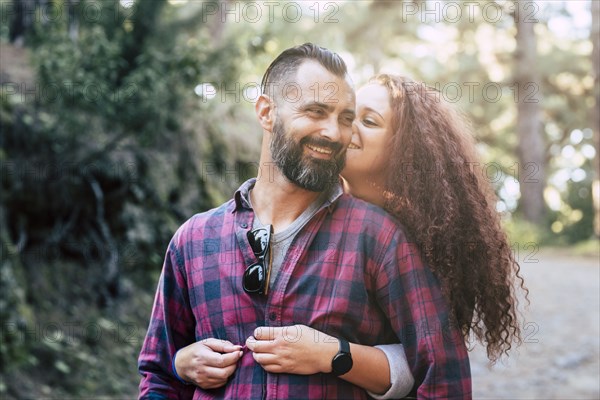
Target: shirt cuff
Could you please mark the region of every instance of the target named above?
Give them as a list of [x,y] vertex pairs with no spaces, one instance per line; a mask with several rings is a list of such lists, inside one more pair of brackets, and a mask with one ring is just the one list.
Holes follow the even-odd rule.
[[175,366],[175,361],[177,354],[179,350],[178,350],[175,354],[172,360],[171,367],[172,365],[172,370],[173,374],[178,381],[183,384],[187,385],[191,385],[192,384],[182,379],[177,373]]
[[380,345],[374,346],[384,352],[388,360],[390,371],[390,378],[391,386],[387,392],[380,395],[368,392],[370,396],[378,400],[392,399],[397,398],[402,398],[409,394],[414,384],[414,379],[410,371],[402,343],[395,343],[397,344]]

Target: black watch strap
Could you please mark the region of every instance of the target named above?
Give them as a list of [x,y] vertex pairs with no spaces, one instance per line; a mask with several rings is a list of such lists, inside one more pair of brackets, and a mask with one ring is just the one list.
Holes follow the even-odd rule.
[[339,351],[334,357],[332,361],[332,373],[337,376],[343,375],[349,372],[352,368],[353,362],[350,351],[350,346],[348,341],[339,337]]
[[340,338],[339,339],[339,352],[344,353],[350,354],[350,346],[348,341],[344,339]]

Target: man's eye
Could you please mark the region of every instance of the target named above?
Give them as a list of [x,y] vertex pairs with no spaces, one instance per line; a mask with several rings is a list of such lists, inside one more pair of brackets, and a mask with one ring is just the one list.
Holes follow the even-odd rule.
[[343,117],[342,119],[342,123],[347,126],[351,126],[352,125],[354,121],[354,117],[353,117],[347,116],[349,117]]
[[320,116],[321,116],[325,113],[324,112],[322,109],[316,108],[312,108],[314,109],[308,109],[308,112],[313,115]]

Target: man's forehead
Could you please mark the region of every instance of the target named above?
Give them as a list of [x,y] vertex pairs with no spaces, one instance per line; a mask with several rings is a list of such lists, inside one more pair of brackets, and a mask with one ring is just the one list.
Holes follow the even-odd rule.
[[283,89],[283,99],[293,103],[301,102],[306,103],[314,102],[334,105],[347,102],[347,106],[354,107],[355,95],[351,79],[347,75],[344,77],[339,77],[328,70],[317,62],[312,60],[305,60],[298,68],[294,78],[288,81]]

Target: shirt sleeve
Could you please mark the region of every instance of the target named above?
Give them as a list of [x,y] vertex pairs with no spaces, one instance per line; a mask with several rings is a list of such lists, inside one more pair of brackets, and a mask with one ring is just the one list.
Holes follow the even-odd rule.
[[419,399],[468,399],[472,397],[470,368],[467,350],[462,334],[451,316],[437,279],[423,262],[415,245],[407,242],[400,229],[388,245],[382,260],[382,267],[377,274],[376,281],[378,301],[387,315],[396,334],[404,346],[407,361],[415,381],[415,385],[411,393]]
[[178,349],[194,342],[194,318],[190,307],[185,276],[182,270],[183,260],[175,244],[175,237],[171,242],[166,255],[155,298],[148,330],[138,360],[138,369],[141,376],[139,399],[167,399],[192,398],[194,387],[183,384],[175,377],[171,362]]
[[380,395],[370,392],[368,392],[370,396],[378,400],[402,398],[409,394],[414,384],[414,379],[410,371],[404,350],[402,344],[396,343],[397,344],[381,345],[374,346],[384,352],[388,360],[390,371],[390,376],[391,386],[387,392]]

